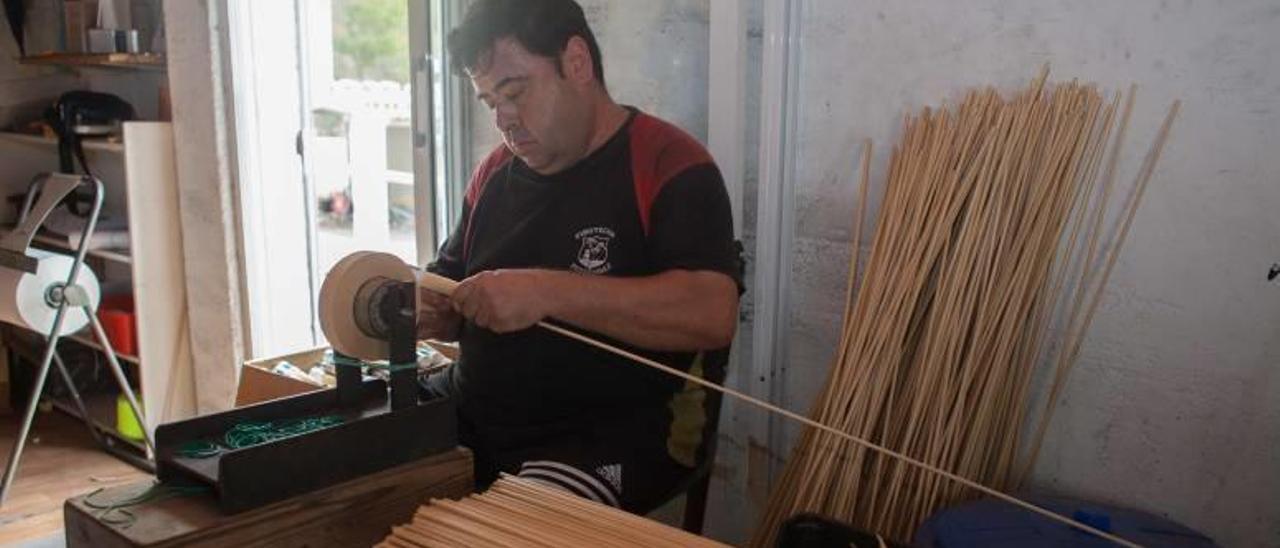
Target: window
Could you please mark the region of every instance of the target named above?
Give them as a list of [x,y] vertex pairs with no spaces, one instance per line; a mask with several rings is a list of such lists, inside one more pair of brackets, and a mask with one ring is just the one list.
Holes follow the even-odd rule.
[[229,11],[245,276],[254,356],[270,356],[324,344],[314,303],[325,275],[338,260],[359,249],[391,252],[413,265],[427,261],[447,232],[461,186],[443,181],[456,167],[447,163],[445,129],[450,117],[440,114],[452,92],[444,81],[439,27],[456,6],[449,2],[421,0],[297,0],[290,2],[229,1]]
[[408,7],[406,0],[315,0],[297,3],[303,21],[301,79],[302,106],[308,126],[302,128],[304,176],[312,190],[310,200],[315,219],[315,278],[321,279],[338,260],[359,249],[391,252],[411,264],[417,262],[413,192],[412,142],[409,136],[411,101]]

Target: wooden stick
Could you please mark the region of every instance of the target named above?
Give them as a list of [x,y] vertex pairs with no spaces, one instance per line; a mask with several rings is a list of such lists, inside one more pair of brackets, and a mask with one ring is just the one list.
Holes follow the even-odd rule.
[[[479,495],[470,499],[477,506],[499,508],[509,516],[515,516],[531,526],[540,528],[555,528],[564,524],[564,513],[529,507],[515,503],[510,498],[491,492]],[[593,523],[601,528],[581,527],[563,533],[561,540],[568,542],[585,544],[590,543],[603,547],[623,548],[630,544],[609,536],[609,529],[598,523]]]
[[519,478],[504,475],[485,492],[458,501],[434,500],[419,508],[409,524],[395,527],[381,545],[396,548],[474,546],[605,546],[621,548],[679,548],[690,547],[723,548],[722,544],[637,516]]

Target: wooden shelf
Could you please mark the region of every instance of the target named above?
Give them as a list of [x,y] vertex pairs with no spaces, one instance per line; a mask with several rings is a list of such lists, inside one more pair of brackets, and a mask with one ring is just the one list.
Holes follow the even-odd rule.
[[[113,249],[104,248],[100,249],[92,249],[88,250],[86,255],[89,257],[97,257],[102,259],[127,265],[132,263],[132,259],[127,249]],[[56,238],[42,234],[37,234],[32,238],[32,243],[56,249],[60,251],[71,252],[76,251],[72,247]]]
[[126,437],[116,429],[116,394],[81,394],[89,417],[81,417],[78,409],[69,396],[65,398],[50,398],[49,400],[56,409],[75,418],[84,420],[101,432],[107,435],[112,442],[119,443],[139,452],[145,457],[146,448],[143,442]]
[[[38,361],[38,353],[44,349],[46,335],[28,327],[7,324],[0,324],[0,331],[4,332],[4,339],[0,341],[0,345],[8,344],[8,337],[20,334],[26,334],[23,340],[38,347],[37,353],[29,358],[33,361]],[[80,332],[62,335],[60,339],[60,349],[62,341],[67,341],[94,349],[100,352],[105,352],[101,345],[96,342],[88,332],[88,328]],[[141,362],[137,356],[116,352],[117,358],[122,362],[140,366]]]
[[[32,134],[9,132],[0,132],[0,141],[4,141],[42,147],[51,147],[56,149],[58,143],[55,138]],[[83,148],[88,151],[108,152],[115,154],[122,154],[124,150],[123,143],[102,140],[86,139],[81,141]]]
[[[91,249],[86,252],[87,257],[94,257],[113,262],[126,265],[132,265],[132,257],[128,249],[99,248],[101,249]],[[77,251],[67,243],[49,235],[37,233],[32,239],[32,244],[41,247],[49,248],[60,252],[73,253]],[[12,230],[13,226],[6,226],[0,229],[0,235],[6,234]]]
[[[99,343],[86,333],[78,333],[62,337],[82,345],[92,348],[101,352],[105,352],[105,349]],[[140,366],[140,361],[138,357],[131,355],[116,352],[116,356],[120,361],[132,364],[136,366]]]
[[162,54],[148,53],[131,54],[126,53],[89,54],[73,53],[42,53],[19,58],[22,64],[33,65],[46,65],[76,67],[90,67],[128,69],[140,69],[162,71],[167,69],[166,57]]

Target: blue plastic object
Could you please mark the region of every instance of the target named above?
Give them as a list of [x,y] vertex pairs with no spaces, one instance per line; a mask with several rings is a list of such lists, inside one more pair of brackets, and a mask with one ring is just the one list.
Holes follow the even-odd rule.
[[[1112,543],[1085,532],[1004,502],[993,499],[983,499],[942,510],[927,520],[917,531],[914,545],[921,548],[995,548],[1052,547],[1112,548]],[[1066,498],[1041,496],[1021,497],[1060,515],[1069,516],[1082,523],[1117,535],[1146,547],[1193,548],[1216,547],[1216,543],[1202,534],[1172,521],[1142,512]]]

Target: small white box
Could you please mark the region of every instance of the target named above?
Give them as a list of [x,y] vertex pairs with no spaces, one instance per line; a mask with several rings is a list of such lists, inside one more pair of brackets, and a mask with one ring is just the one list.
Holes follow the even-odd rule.
[[91,53],[113,53],[117,51],[116,44],[116,31],[108,29],[93,28],[88,30],[88,51]]

